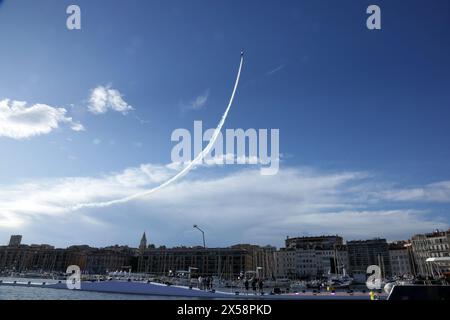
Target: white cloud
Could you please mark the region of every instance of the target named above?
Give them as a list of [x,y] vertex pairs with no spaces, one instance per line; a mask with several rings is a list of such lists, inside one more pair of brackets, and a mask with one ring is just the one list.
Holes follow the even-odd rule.
[[209,97],[209,90],[206,90],[204,93],[199,95],[189,103],[187,104],[182,103],[181,105],[182,111],[195,110],[199,110],[205,107]]
[[74,122],[72,118],[67,116],[67,110],[64,108],[58,108],[43,104],[35,104],[28,107],[26,102],[20,101],[11,101],[7,99],[0,101],[0,137],[6,137],[14,139],[20,139],[29,138],[35,136],[47,134],[59,127],[61,123],[67,123],[73,131],[83,131],[84,129],[83,125],[77,122]]
[[433,183],[418,187],[413,188],[409,188],[391,189],[386,191],[380,192],[378,196],[384,199],[394,201],[409,201],[432,202],[441,202],[443,203],[450,202],[450,181],[440,181],[442,182]]
[[[257,156],[237,156],[232,153],[225,153],[227,154],[215,155],[209,155],[204,158],[202,162],[195,166],[208,166],[206,167],[221,166],[231,163],[231,164],[250,165],[248,164],[255,165],[264,165],[262,159]],[[185,162],[174,162],[168,165],[171,167],[182,168],[188,165],[192,161],[187,161]],[[277,160],[280,161],[279,157]]]
[[155,183],[153,184],[161,183],[170,178],[170,174],[174,174],[174,169],[169,168],[171,167],[157,165],[147,164],[143,164],[138,167],[129,168],[125,169],[122,173],[115,175],[115,179],[121,184],[128,187],[138,186],[139,187],[143,187]]
[[108,87],[102,86],[98,86],[92,90],[90,95],[89,102],[88,110],[94,114],[101,114],[106,113],[109,109],[126,114],[134,108],[124,101],[122,94],[118,90]]
[[38,235],[45,229],[47,234],[55,234],[59,231],[48,225],[48,219],[61,222],[70,220],[74,227],[67,230],[61,237],[81,237],[86,242],[105,239],[88,232],[90,221],[95,221],[96,234],[106,234],[108,228],[116,228],[122,232],[127,229],[138,237],[144,226],[153,233],[152,240],[163,244],[186,244],[199,240],[189,233],[193,223],[200,223],[208,232],[208,242],[219,245],[241,242],[271,243],[280,245],[286,235],[315,234],[340,234],[350,239],[380,236],[390,239],[406,239],[415,233],[447,228],[449,223],[441,218],[428,215],[426,211],[413,210],[407,205],[390,208],[388,203],[384,203],[382,208],[364,201],[366,195],[378,190],[376,184],[371,184],[372,177],[364,172],[325,173],[307,168],[283,168],[275,176],[261,176],[258,170],[247,168],[221,176],[193,175],[150,196],[125,204],[104,208],[87,208],[77,211],[68,210],[76,204],[112,200],[141,192],[166,180],[174,175],[179,168],[176,164],[166,165],[145,164],[138,167],[128,168],[121,172],[98,177],[65,178],[33,181],[12,186],[0,186],[0,234],[23,230]]
[[75,131],[83,131],[85,130],[84,126],[80,123],[72,123],[71,125],[71,129]]

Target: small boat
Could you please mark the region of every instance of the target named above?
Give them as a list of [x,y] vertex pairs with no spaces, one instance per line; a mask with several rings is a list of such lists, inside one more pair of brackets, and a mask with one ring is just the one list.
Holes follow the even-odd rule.
[[336,288],[334,289],[343,288],[349,288],[349,287],[353,282],[353,278],[349,276],[346,272],[345,268],[343,268],[343,272],[342,274],[334,275],[329,272],[328,275],[328,279],[325,284],[329,287]]
[[307,282],[305,281],[296,281],[292,283],[291,283],[290,287],[291,291],[295,292],[296,291],[302,291],[307,289]]
[[353,281],[354,280],[350,277],[346,277],[342,276],[344,277],[338,277],[329,279],[327,283],[328,286],[336,289],[347,288],[349,288]]
[[264,288],[290,288],[291,286],[291,280],[286,278],[277,278],[279,279],[271,280],[267,280],[263,282],[264,284]]
[[[418,300],[422,301],[427,300],[435,300],[446,301],[450,300],[450,285],[419,285],[415,284],[401,285],[397,285],[393,285],[389,293],[387,300]],[[387,291],[387,288],[384,290]]]
[[316,289],[321,287],[322,285],[322,281],[320,280],[312,280],[307,282],[307,288],[311,288]]

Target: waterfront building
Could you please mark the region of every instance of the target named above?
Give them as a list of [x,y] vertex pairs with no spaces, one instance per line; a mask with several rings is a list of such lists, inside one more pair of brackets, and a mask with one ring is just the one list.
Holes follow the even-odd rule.
[[330,274],[341,274],[349,269],[348,256],[346,248],[343,244],[343,239],[339,236],[322,236],[318,237],[308,237],[286,238],[286,248],[281,248],[277,253],[276,265],[277,269],[276,273],[278,277],[285,277],[293,279],[312,279],[324,277]]
[[296,250],[292,248],[280,248],[276,253],[276,277],[280,278],[284,278],[295,279],[299,277],[297,270],[296,259],[297,261],[296,254]]
[[20,272],[30,270],[46,271],[51,270],[56,258],[59,252],[52,247],[47,245],[42,246],[38,245],[26,246],[28,245],[21,245],[20,247],[14,246],[4,246],[0,247],[0,271],[9,271]]
[[325,277],[329,274],[343,274],[344,272],[348,272],[348,256],[344,247],[338,247],[334,249],[312,248],[303,247],[305,248],[281,248],[277,253],[277,277],[295,279],[313,279]]
[[318,264],[318,274],[325,275],[329,273],[334,274],[338,274],[349,273],[349,261],[347,247],[344,245],[337,245],[332,248],[326,247],[320,247],[316,248],[316,253]]
[[295,237],[293,238],[287,237],[285,241],[285,248],[291,248],[318,247],[318,246],[326,248],[332,248],[336,246],[343,246],[343,238],[337,235],[331,236],[326,236],[322,236],[302,237]]
[[9,243],[10,248],[11,247],[19,247],[21,244],[22,239],[22,235],[11,235]]
[[352,274],[360,276],[361,278],[365,278],[368,266],[375,265],[379,266],[381,268],[382,276],[384,277],[392,275],[391,265],[389,253],[389,247],[386,239],[378,239],[365,240],[347,241],[347,246],[350,270]]
[[60,248],[56,249],[52,246],[46,244],[40,245],[32,244],[34,245],[6,246],[0,246],[0,271],[5,272],[65,272],[68,266],[73,265],[78,265],[84,273],[104,273],[107,271],[121,270],[123,266],[129,266],[132,262],[133,258],[136,254],[136,250],[125,246],[118,246],[103,248],[93,248],[86,245],[78,246],[72,246],[65,249]]
[[[351,274],[360,274],[364,279],[368,265],[377,265],[381,267],[383,276],[412,274],[417,275],[432,275],[431,267],[425,260],[429,258],[450,257],[450,231],[437,231],[429,234],[415,235],[410,242],[399,242],[388,245],[385,239],[378,239],[348,242],[344,246],[342,236],[327,236],[287,238],[285,247],[277,251],[275,247],[244,244],[240,244],[225,248],[184,247],[170,248],[163,246],[157,248],[153,245],[148,245],[146,234],[144,233],[137,248],[116,245],[104,248],[95,248],[85,245],[77,245],[66,248],[56,248],[47,244],[38,244],[26,245],[22,244],[22,236],[18,235],[12,236],[8,244],[0,247],[0,272],[65,272],[69,265],[79,265],[83,273],[103,273],[123,270],[158,275],[163,275],[182,270],[195,269],[197,273],[204,275],[218,275],[225,278],[235,278],[247,272],[256,272],[261,278],[287,277],[293,279],[311,279],[325,277],[329,274],[342,274],[344,269]],[[450,267],[443,271],[450,271]]]
[[275,247],[262,247],[251,245],[237,245],[227,248],[182,247],[176,248],[147,248],[144,253],[138,257],[139,272],[157,275],[165,275],[179,271],[188,271],[195,268],[197,274],[205,276],[217,276],[228,279],[234,279],[250,271],[257,272],[257,275],[264,278],[273,277],[274,271]]
[[13,272],[60,272],[64,273],[69,265],[78,265],[85,274],[102,274],[121,270],[147,273],[157,275],[167,275],[171,271],[175,272],[181,270],[186,271],[194,267],[200,275],[219,275],[226,278],[235,278],[248,271],[257,272],[257,276],[265,278],[275,277],[275,247],[268,246],[264,247],[246,244],[237,245],[227,248],[212,248],[194,247],[168,248],[164,246],[157,248],[153,245],[147,246],[147,241],[145,233],[141,240],[139,248],[131,248],[127,246],[112,246],[104,248],[95,248],[85,245],[75,245],[64,249],[46,245],[40,245],[0,246],[0,271],[8,273]]
[[257,276],[259,276],[266,279],[275,277],[276,261],[276,252],[277,248],[273,246],[268,245],[264,246],[253,245],[249,244],[239,244],[229,247],[235,249],[243,249],[247,251],[251,257],[251,261],[244,271],[250,271],[257,270]]
[[113,246],[99,249],[95,248],[88,254],[86,256],[86,265],[84,269],[86,273],[87,272],[91,274],[102,274],[110,272],[119,271],[131,271],[136,270],[135,266],[134,261],[136,254],[136,249],[130,248],[127,246]]
[[318,276],[318,263],[315,249],[309,248],[281,248],[277,253],[277,267],[278,265],[277,273],[277,277],[282,278],[299,279],[314,278]]
[[[417,274],[424,276],[431,276],[433,273],[430,264],[426,262],[426,259],[431,258],[435,258],[450,257],[450,229],[447,231],[441,231],[437,230],[431,233],[423,234],[418,234],[412,237],[411,242],[412,246],[412,250],[416,266],[416,270]],[[446,272],[450,271],[450,266],[445,266],[445,270]]]
[[392,275],[395,276],[414,275],[413,266],[413,257],[411,253],[410,247],[410,243],[405,241],[398,241],[400,242],[389,243],[389,254],[391,265]]

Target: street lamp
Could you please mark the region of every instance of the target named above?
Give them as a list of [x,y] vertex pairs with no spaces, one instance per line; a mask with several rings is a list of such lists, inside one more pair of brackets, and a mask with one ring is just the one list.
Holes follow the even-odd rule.
[[194,223],[193,228],[197,229],[202,233],[203,241],[203,246],[206,250],[205,236],[204,231],[201,229],[195,224]]

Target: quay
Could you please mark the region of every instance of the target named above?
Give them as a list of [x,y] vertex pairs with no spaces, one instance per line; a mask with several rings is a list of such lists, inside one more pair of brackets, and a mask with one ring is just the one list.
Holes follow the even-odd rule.
[[[369,292],[358,291],[349,293],[344,291],[337,291],[333,293],[325,291],[313,291],[309,290],[302,292],[279,294],[264,293],[263,295],[251,292],[247,293],[241,290],[216,290],[208,291],[183,286],[160,284],[162,283],[148,282],[124,281],[111,280],[113,281],[85,281],[81,282],[81,291],[110,293],[127,294],[132,294],[181,298],[218,299],[231,299],[268,300],[370,300]],[[65,281],[49,280],[46,279],[41,281],[33,280],[18,280],[10,281],[4,279],[0,281],[0,286],[16,286],[42,288],[61,290],[69,290],[66,285]],[[387,294],[379,294],[380,299],[385,299]]]

